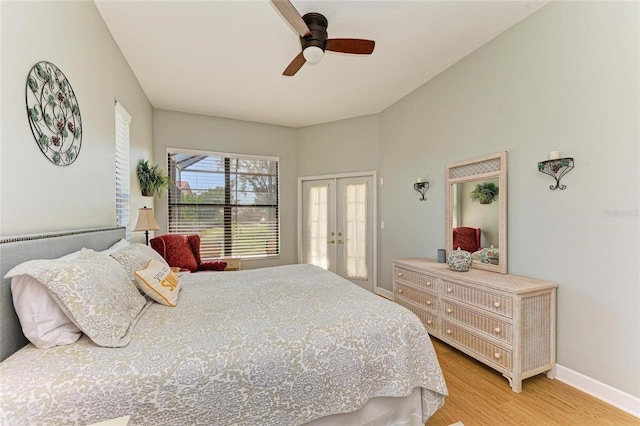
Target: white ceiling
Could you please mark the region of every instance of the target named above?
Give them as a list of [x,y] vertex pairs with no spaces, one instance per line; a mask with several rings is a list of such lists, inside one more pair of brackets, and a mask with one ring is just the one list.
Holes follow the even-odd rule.
[[294,128],[376,113],[382,111],[456,62],[547,3],[534,0],[417,1],[367,0],[345,1],[291,1],[300,13],[319,12],[327,17],[329,38],[360,38],[376,40],[376,47],[372,55],[350,55],[327,52],[320,62],[312,65],[307,62],[294,77],[285,77],[281,73],[300,50],[299,36],[285,21],[269,0],[199,1],[97,1],[96,5],[154,108],[288,126]]

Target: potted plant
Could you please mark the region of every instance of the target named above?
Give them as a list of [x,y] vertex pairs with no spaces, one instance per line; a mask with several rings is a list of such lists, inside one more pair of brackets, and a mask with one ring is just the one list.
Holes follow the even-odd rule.
[[478,184],[474,190],[470,193],[470,197],[473,202],[478,202],[481,204],[489,204],[493,202],[497,197],[499,192],[499,188],[495,183],[491,182],[483,182],[485,183]]
[[137,167],[137,175],[139,180],[142,196],[147,196],[152,197],[155,193],[159,197],[163,196],[164,190],[169,186],[169,179],[158,165],[149,166],[148,160],[139,160]]

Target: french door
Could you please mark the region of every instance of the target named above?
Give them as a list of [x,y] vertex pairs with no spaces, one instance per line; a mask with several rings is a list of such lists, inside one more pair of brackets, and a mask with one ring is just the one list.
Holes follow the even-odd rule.
[[376,284],[374,263],[375,243],[374,227],[375,219],[374,173],[360,175],[354,174],[301,179],[301,217],[299,229],[301,237],[299,255],[301,263],[315,264],[339,275],[372,292]]

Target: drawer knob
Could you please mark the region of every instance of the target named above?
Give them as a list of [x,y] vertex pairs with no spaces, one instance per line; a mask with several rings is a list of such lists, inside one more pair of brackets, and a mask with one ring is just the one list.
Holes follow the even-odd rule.
[[451,288],[447,288],[447,292],[450,293],[452,292],[452,289]]
[[500,302],[496,302],[498,301],[494,302],[494,306],[497,308],[501,307],[500,306]]
[[427,324],[430,325],[432,324],[432,320],[427,320]]
[[496,334],[500,334],[501,333],[501,329],[498,327],[497,326],[494,330]]
[[451,334],[453,332],[449,329],[447,329],[446,332],[447,334]]
[[452,311],[452,309],[451,308],[447,308],[446,311],[447,313],[451,313]]
[[429,281],[427,281],[426,284],[426,286],[431,286],[431,282]]
[[494,356],[497,360],[498,359],[500,358],[500,353],[495,353]]
[[403,293],[403,290],[402,289],[398,289],[398,293]]
[[426,300],[426,305],[431,305],[432,303],[432,301],[428,300],[427,302]]
[[402,277],[403,275],[400,271],[398,274],[399,277]]

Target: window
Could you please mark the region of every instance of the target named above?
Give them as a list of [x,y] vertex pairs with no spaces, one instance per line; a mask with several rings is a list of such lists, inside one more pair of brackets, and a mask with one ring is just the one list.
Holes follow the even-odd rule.
[[130,142],[129,135],[131,117],[118,101],[115,105],[115,134],[116,138],[115,149],[116,195],[116,222],[117,226],[126,226],[126,240],[130,240],[129,208],[130,192],[130,175],[129,146]]
[[280,254],[278,198],[278,158],[222,153],[202,152],[168,149],[168,171],[172,182],[168,199],[169,233],[200,234],[202,258],[225,258],[233,257],[248,258],[276,256]]

